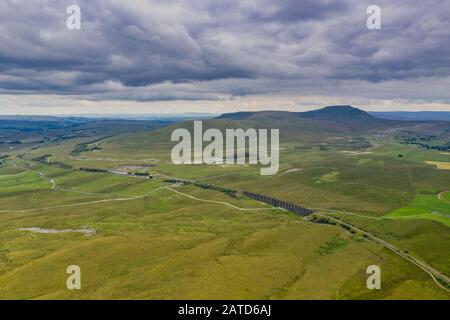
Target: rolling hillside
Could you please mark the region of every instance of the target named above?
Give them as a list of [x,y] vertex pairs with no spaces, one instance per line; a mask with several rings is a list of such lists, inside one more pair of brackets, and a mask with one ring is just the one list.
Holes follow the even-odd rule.
[[399,122],[382,119],[377,118],[362,110],[349,106],[328,106],[321,109],[305,112],[266,111],[260,112],[240,112],[221,115],[218,119],[248,121],[268,123],[268,119],[272,125],[283,125],[294,126],[300,129],[306,123],[314,125],[323,130],[330,132],[345,132],[357,130],[364,131],[376,128],[385,128],[401,124]]
[[[368,298],[425,298],[448,299],[448,293],[425,272],[406,257],[414,257],[445,275],[450,273],[448,244],[450,172],[429,164],[450,162],[450,154],[437,149],[425,149],[425,143],[445,143],[440,138],[449,127],[443,123],[392,121],[379,120],[356,108],[336,106],[303,113],[265,111],[227,114],[203,122],[205,128],[279,128],[281,137],[280,170],[275,176],[260,176],[258,165],[174,165],[170,159],[172,131],[177,128],[192,128],[192,120],[161,127],[133,125],[132,121],[103,122],[111,136],[100,137],[94,132],[99,123],[51,130],[53,138],[39,143],[47,133],[34,132],[32,141],[8,152],[9,156],[0,161],[0,240],[0,296],[20,298],[160,298],[203,298],[205,291],[213,298],[327,298],[331,299]],[[314,217],[306,220],[244,197],[234,197],[222,191],[228,189],[258,193],[314,209]],[[65,291],[65,266],[75,260],[86,272],[84,289],[80,294]],[[366,267],[372,264],[380,265],[383,271],[383,291],[370,293],[366,287]],[[393,251],[367,238],[369,233],[397,248]],[[178,185],[173,183],[175,178],[196,180],[202,184]],[[37,228],[65,233],[38,234],[31,232]],[[72,232],[88,228],[96,233],[89,236]],[[148,177],[133,176],[132,171],[147,170]],[[221,186],[217,190],[197,186],[206,184]],[[83,137],[78,130],[86,127]],[[46,279],[43,283],[33,278]]]
[[[394,130],[408,129],[414,131],[421,131],[421,124],[407,122],[378,119],[359,109],[348,106],[330,106],[315,111],[305,112],[270,111],[252,112],[240,112],[224,114],[216,118],[208,120],[203,120],[203,129],[216,128],[222,130],[236,128],[267,128],[280,129],[280,141],[284,143],[309,144],[329,143],[341,139],[351,139],[348,137],[359,137],[367,134],[376,133],[385,135]],[[193,120],[173,124],[159,129],[135,134],[127,134],[108,139],[103,146],[115,152],[120,151],[138,153],[142,150],[155,149],[169,149],[175,144],[170,141],[171,133],[177,128],[186,128],[192,132]],[[430,126],[436,126],[435,122]]]

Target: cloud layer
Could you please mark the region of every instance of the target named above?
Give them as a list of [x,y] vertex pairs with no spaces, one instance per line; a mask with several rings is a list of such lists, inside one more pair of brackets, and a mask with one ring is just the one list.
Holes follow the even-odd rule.
[[[450,2],[446,0],[430,0],[426,2],[418,0],[377,1],[382,13],[382,30],[370,30],[366,28],[366,9],[372,1],[350,0],[192,0],[188,1],[168,0],[71,0],[3,0],[0,5],[0,93],[14,95],[44,94],[76,97],[93,101],[111,100],[154,101],[187,100],[227,101],[240,97],[264,95],[305,95],[417,100],[450,103],[449,83],[450,75]],[[82,13],[81,30],[67,30],[66,25],[66,8],[73,4],[79,5]]]

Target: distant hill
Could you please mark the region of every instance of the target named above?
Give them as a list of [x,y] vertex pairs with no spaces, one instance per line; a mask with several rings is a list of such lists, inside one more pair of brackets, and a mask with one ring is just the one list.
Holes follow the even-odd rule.
[[434,111],[432,112],[424,111],[419,112],[368,112],[372,115],[378,118],[393,120],[412,121],[450,121],[450,112],[438,112]]
[[28,143],[40,144],[51,141],[60,141],[78,138],[85,138],[95,136],[110,136],[124,133],[148,131],[163,127],[174,122],[158,120],[149,121],[105,119],[91,119],[75,117],[28,116],[0,116],[0,146],[13,143],[17,144]]
[[311,124],[321,127],[327,131],[336,131],[363,130],[392,125],[392,121],[375,117],[364,111],[347,105],[341,106],[329,106],[316,110],[304,112],[271,111],[251,112],[240,112],[224,114],[216,118],[222,120],[247,120],[267,122],[269,118],[274,126],[278,122],[282,126],[297,125],[304,125],[306,120]]
[[319,109],[310,111],[302,112],[276,111],[267,111],[245,112],[239,112],[223,114],[215,119],[223,119],[242,120],[257,116],[274,115],[282,115],[292,117],[292,116],[306,118],[333,121],[346,121],[350,120],[367,121],[374,121],[379,122],[379,118],[375,117],[360,109],[347,105],[339,105],[335,106],[329,106]]
[[249,118],[261,112],[236,112],[234,113],[229,113],[223,114],[215,118],[218,119],[239,120],[241,120]]
[[385,126],[391,124],[391,121],[383,119],[377,118],[362,110],[348,105],[341,106],[329,106],[321,109],[300,113],[298,115],[304,118],[320,120],[339,124],[343,125],[352,130],[362,130]]
[[[220,130],[239,128],[246,129],[250,128],[261,129],[280,129],[280,140],[284,142],[295,143],[299,145],[306,143],[314,143],[319,144],[325,142],[346,140],[350,136],[354,137],[373,134],[387,135],[396,132],[412,132],[425,133],[444,139],[450,135],[450,129],[447,122],[421,122],[388,120],[378,118],[362,110],[349,106],[329,106],[324,108],[312,111],[304,112],[273,111],[243,112],[227,113],[212,119],[203,120],[203,131],[209,128],[216,128]],[[141,132],[131,135],[127,134],[113,139],[109,142],[111,150],[121,150],[126,153],[155,148],[162,150],[169,149],[174,143],[170,141],[171,133],[178,128],[184,128],[193,133],[193,120],[189,120],[174,123],[154,130]]]
[[315,119],[331,121],[338,122],[356,121],[371,122],[379,122],[378,118],[376,118],[368,113],[360,109],[347,105],[340,106],[328,106],[317,110],[309,111],[301,113],[297,113],[300,117]]

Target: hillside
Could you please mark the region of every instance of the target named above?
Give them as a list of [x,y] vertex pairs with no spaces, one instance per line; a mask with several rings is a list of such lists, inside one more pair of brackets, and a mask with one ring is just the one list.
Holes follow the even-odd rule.
[[320,120],[327,121],[344,124],[351,124],[355,126],[361,127],[366,126],[370,127],[387,125],[392,123],[390,121],[382,120],[373,116],[366,112],[357,108],[351,106],[345,105],[343,106],[330,106],[320,109],[306,112],[302,113],[297,113],[298,116],[303,118]]
[[[359,136],[372,133],[384,133],[393,128],[407,128],[411,130],[415,130],[409,122],[378,119],[359,109],[349,106],[330,106],[321,109],[305,112],[271,111],[247,112],[239,112],[224,114],[213,119],[203,120],[203,129],[212,128],[217,128],[221,130],[236,128],[256,128],[267,128],[280,129],[280,142],[285,143],[296,143],[297,145],[327,143],[339,141],[335,139],[346,139],[350,136]],[[170,140],[171,133],[177,128],[186,128],[192,132],[194,122],[190,120],[177,123],[154,130],[132,134],[120,135],[104,142],[104,147],[115,153],[132,154],[139,154],[141,150],[159,149],[170,150],[174,144]]]
[[328,106],[321,109],[305,112],[270,111],[252,112],[239,112],[222,115],[215,119],[237,121],[258,127],[262,124],[274,128],[282,128],[285,137],[308,136],[312,136],[318,138],[331,135],[361,134],[374,129],[384,129],[394,127],[407,125],[403,122],[377,118],[362,110],[349,106]]
[[[223,131],[227,129],[240,128],[246,129],[251,128],[259,129],[266,128],[280,129],[280,143],[294,144],[298,147],[338,146],[343,149],[366,148],[370,146],[365,136],[373,134],[380,136],[393,135],[400,136],[408,141],[416,135],[425,132],[435,138],[447,137],[448,123],[399,121],[379,119],[359,109],[349,106],[329,106],[322,109],[306,112],[271,111],[249,112],[240,112],[225,114],[213,119],[203,120],[203,130],[210,128],[216,128]],[[161,157],[167,159],[170,155],[170,151],[175,144],[170,139],[172,132],[178,128],[185,128],[193,133],[193,120],[174,123],[160,128],[152,128],[135,132],[129,130],[124,133],[116,135],[103,141],[102,146],[104,152],[109,153],[112,158],[123,156],[127,158],[131,155],[144,159],[148,157],[148,150],[157,150]],[[437,144],[442,145],[438,140]]]

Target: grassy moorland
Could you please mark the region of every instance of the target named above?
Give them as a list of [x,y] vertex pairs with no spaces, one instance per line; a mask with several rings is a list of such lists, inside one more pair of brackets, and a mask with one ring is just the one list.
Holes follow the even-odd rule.
[[[20,197],[28,194],[27,201],[12,211],[2,212],[0,220],[1,255],[0,291],[2,298],[261,298],[400,298],[409,295],[425,298],[442,298],[446,297],[425,274],[418,273],[416,268],[382,247],[334,226],[310,223],[290,214],[277,210],[255,211],[242,211],[219,204],[204,203],[164,189],[161,182],[103,174],[88,174],[38,166],[34,169],[57,181],[55,190],[32,170],[13,178],[5,176],[1,179],[22,179],[23,187],[18,196],[2,192],[2,209],[21,202]],[[263,206],[247,199],[231,199],[222,193],[185,186],[177,189],[197,198],[224,201],[243,208],[259,208]],[[383,269],[386,287],[382,294],[365,290],[365,269],[368,264],[379,264]],[[87,227],[95,229],[97,233],[91,237],[78,234],[37,234],[16,229],[37,226],[43,228],[59,230]],[[83,288],[79,291],[70,291],[65,288],[65,268],[71,264],[77,264],[82,268]],[[99,199],[111,201],[88,204]]]
[[[0,165],[0,298],[37,299],[63,298],[76,299],[124,298],[165,299],[320,299],[450,299],[450,294],[434,282],[430,275],[411,262],[360,232],[318,219],[305,219],[243,197],[232,197],[224,193],[191,185],[174,185],[165,181],[168,176],[205,182],[233,189],[257,192],[314,208],[318,214],[336,218],[355,226],[395,246],[404,253],[422,261],[445,275],[450,275],[449,236],[450,195],[450,171],[439,169],[425,161],[450,162],[450,157],[437,150],[425,150],[414,145],[402,144],[393,125],[376,122],[370,125],[374,132],[351,133],[336,124],[322,123],[322,114],[312,114],[312,118],[284,121],[281,133],[280,171],[274,176],[260,176],[258,166],[238,165],[209,166],[205,165],[175,166],[170,162],[170,134],[175,126],[187,126],[192,124],[179,124],[157,130],[114,134],[93,143],[93,137],[43,144],[38,148],[9,152],[9,158]],[[277,115],[269,114],[260,119],[212,119],[206,126],[227,127],[277,125]],[[66,267],[72,264],[80,265],[82,272],[82,290],[66,290]],[[366,288],[366,267],[375,264],[382,269],[382,290],[371,291]],[[148,169],[154,179],[99,172],[86,172],[79,168],[123,170]],[[97,233],[87,236],[76,232],[42,234],[17,229],[32,227],[56,230],[94,229]],[[303,129],[295,130],[298,121]]]

